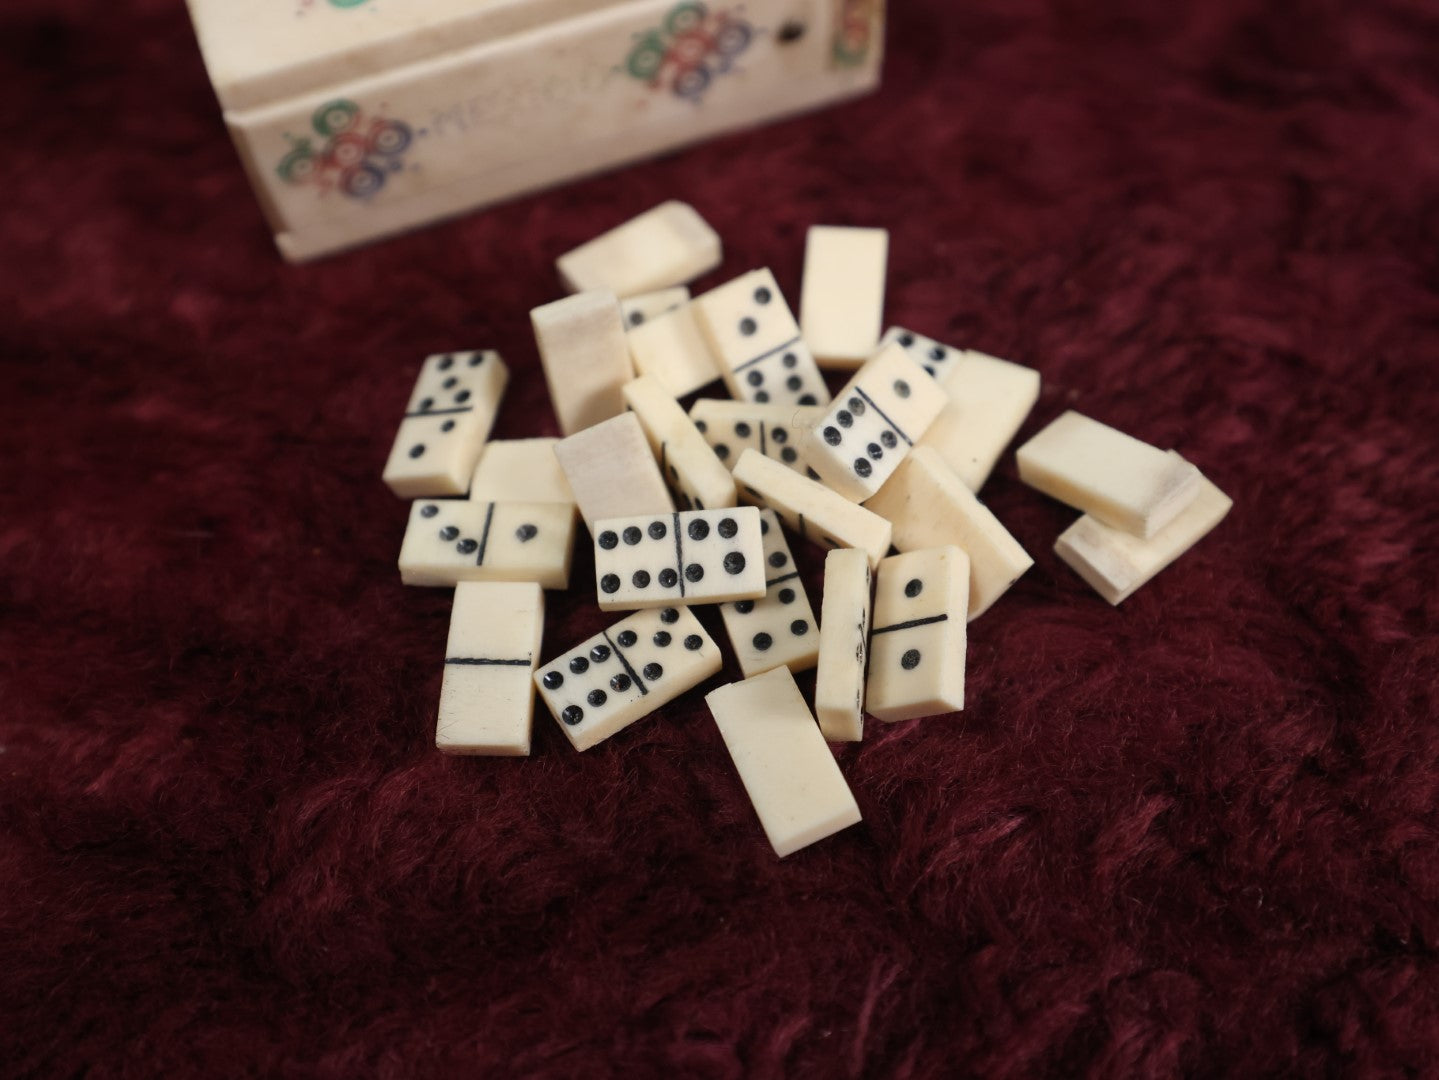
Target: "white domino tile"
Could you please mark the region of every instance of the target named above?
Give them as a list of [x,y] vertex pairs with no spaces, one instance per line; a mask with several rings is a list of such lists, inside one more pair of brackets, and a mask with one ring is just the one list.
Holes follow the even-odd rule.
[[533,671],[538,663],[544,623],[544,598],[540,585],[533,583],[460,582],[455,589],[436,726],[436,746],[442,753],[523,757],[530,752],[534,697]]
[[717,603],[764,596],[766,575],[760,514],[753,506],[607,519],[595,524],[595,569],[599,608],[607,611],[645,608],[675,604]]
[[574,506],[575,499],[554,452],[559,440],[554,438],[532,438],[513,440],[493,440],[485,444],[475,468],[469,489],[471,501],[504,502],[556,502]]
[[866,503],[866,507],[893,523],[893,545],[903,552],[952,544],[962,547],[969,557],[971,573],[968,608],[971,621],[986,612],[1033,564],[1033,560],[996,517],[929,447],[916,448],[877,495]]
[[746,449],[733,472],[741,501],[773,509],[788,529],[805,539],[828,548],[853,547],[864,552],[872,567],[889,551],[893,528],[888,520],[753,449]]
[[769,269],[751,271],[693,300],[692,305],[698,324],[719,362],[721,373],[733,398],[765,404],[825,405],[831,399],[820,372]]
[[763,510],[761,516],[765,572],[765,592],[762,597],[723,604],[720,609],[723,623],[741,671],[746,678],[784,665],[795,673],[813,667],[818,659],[820,631],[779,520],[772,510]]
[[863,704],[871,615],[872,572],[864,553],[853,549],[829,551],[825,561],[819,649],[815,694],[815,708],[820,730],[828,741],[860,741],[863,731]]
[[1033,408],[1040,391],[1040,375],[1035,370],[968,350],[957,360],[943,386],[950,400],[918,445],[933,448],[972,491],[979,491]]
[[632,381],[623,389],[627,404],[639,421],[662,474],[680,506],[685,509],[723,508],[736,505],[736,490],[731,474],[685,412],[659,382],[651,377],[645,376]]
[[952,546],[914,551],[882,560],[876,578],[865,708],[878,719],[891,722],[951,712],[964,708],[967,607],[970,575],[967,555],[959,547]]
[[682,285],[639,294],[619,301],[625,329],[630,332],[661,315],[687,305],[690,299],[690,290]]
[[1056,499],[1093,516],[1102,523],[1142,538],[1149,538],[1179,516],[1199,493],[1200,472],[1189,462],[1071,410],[1059,417],[1020,447],[1016,454],[1021,481]]
[[1222,521],[1232,507],[1232,501],[1209,480],[1201,476],[1199,495],[1181,514],[1147,540],[1105,525],[1088,515],[1083,516],[1061,534],[1055,545],[1056,554],[1111,604],[1118,605],[1185,553]]
[[508,371],[498,354],[489,350],[434,354],[425,360],[383,472],[384,482],[401,498],[443,495],[463,495],[492,424],[508,381]]
[[800,324],[804,338],[821,367],[852,368],[860,366],[875,352],[882,323],[888,250],[888,231],[881,229],[828,226],[813,226],[808,230],[802,291]]
[[900,465],[916,441],[926,432],[948,401],[942,388],[896,344],[879,351],[859,369],[807,436],[800,451],[807,464],[827,486],[857,503],[874,495]]
[[582,293],[532,309],[530,317],[551,401],[561,431],[569,436],[623,412],[622,387],[633,375],[629,349],[618,301],[612,292],[596,291]]
[[657,314],[644,323],[629,330],[628,339],[632,363],[636,373],[656,378],[674,398],[683,397],[721,379],[721,366],[696,322],[693,304],[684,304],[672,310]]
[[638,418],[630,411],[618,415],[559,441],[554,452],[586,524],[593,534],[596,521],[606,518],[674,511],[674,504]]
[[561,280],[572,293],[605,288],[623,298],[686,283],[721,264],[722,252],[720,237],[690,205],[672,199],[649,210],[565,254],[556,261]]
[[826,412],[823,406],[767,405],[724,399],[701,398],[694,403],[689,413],[691,419],[722,462],[732,470],[745,449],[753,449],[803,474],[807,470],[799,449],[805,432]]
[[586,750],[683,694],[720,670],[723,661],[719,649],[687,607],[671,607],[637,612],[545,664],[534,674],[540,696],[576,750]]
[[719,688],[705,697],[727,749],[769,841],[778,856],[782,858],[862,820],[860,811],[789,670],[783,667]]
[[419,586],[452,586],[462,581],[531,581],[553,590],[567,587],[575,528],[573,508],[561,503],[487,503],[456,499],[448,500],[419,499],[413,503],[400,554],[399,567],[403,584]]

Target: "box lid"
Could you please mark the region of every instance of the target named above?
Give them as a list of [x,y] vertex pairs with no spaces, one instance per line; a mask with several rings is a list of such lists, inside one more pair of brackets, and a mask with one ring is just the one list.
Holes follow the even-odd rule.
[[418,60],[536,29],[550,23],[620,5],[626,0],[187,0],[207,69],[222,106],[227,110],[249,109]]

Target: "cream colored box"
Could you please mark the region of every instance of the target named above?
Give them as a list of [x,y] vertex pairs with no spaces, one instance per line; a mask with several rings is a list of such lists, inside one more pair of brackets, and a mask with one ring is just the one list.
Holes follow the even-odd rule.
[[225,119],[283,255],[293,260],[310,258],[742,127],[866,92],[878,84],[884,25],[884,0],[748,0],[744,3],[687,0],[219,0],[187,0],[201,49]]

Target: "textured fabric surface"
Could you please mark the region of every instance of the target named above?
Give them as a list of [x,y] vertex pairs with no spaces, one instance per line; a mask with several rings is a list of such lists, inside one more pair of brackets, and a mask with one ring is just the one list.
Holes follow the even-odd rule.
[[[1436,667],[1436,354],[1439,350],[1439,15],[1430,1],[913,0],[895,4],[886,86],[878,95],[301,269],[278,261],[221,124],[179,1],[9,0],[0,12],[4,320],[0,320],[0,1071],[10,1076],[637,1076],[1432,1075],[1439,1049]],[[1018,485],[1010,453],[984,494],[1037,564],[971,631],[966,712],[885,727],[836,752],[865,822],[781,863],[772,856],[698,692],[582,756],[541,711],[531,760],[445,759],[431,748],[449,594],[401,587],[394,566],[406,514],[378,477],[420,358],[435,349],[498,347],[515,372],[498,435],[554,433],[525,312],[558,294],[552,258],[590,235],[670,196],[691,200],[726,239],[726,264],[701,286],[765,263],[796,299],[806,225],[859,223],[893,230],[887,320],[1038,367],[1045,389],[1025,436],[1069,406],[1188,456],[1236,500],[1230,519],[1184,560],[1114,611],[1057,561],[1050,546],[1074,513]],[[572,596],[550,596],[546,657],[599,627],[582,554]],[[817,551],[796,545],[817,603]]]

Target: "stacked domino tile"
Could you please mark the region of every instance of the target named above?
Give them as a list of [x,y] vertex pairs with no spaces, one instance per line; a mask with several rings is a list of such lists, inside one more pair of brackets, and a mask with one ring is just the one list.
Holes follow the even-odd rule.
[[[894,326],[881,336],[888,239],[885,230],[815,226],[808,234],[799,323],[768,269],[753,270],[692,299],[686,284],[721,263],[721,240],[690,206],[671,200],[559,258],[558,270],[571,295],[530,312],[540,358],[563,437],[487,441],[509,378],[503,359],[489,350],[438,354],[425,361],[384,471],[385,483],[413,504],[398,563],[404,583],[455,588],[436,732],[437,748],[459,754],[528,755],[536,690],[575,749],[585,751],[694,688],[724,668],[724,654],[689,608],[717,603],[740,679],[705,698],[768,839],[781,858],[860,820],[859,810],[825,741],[860,741],[865,715],[890,723],[962,710],[967,630],[1033,563],[976,494],[1038,400],[1039,372]],[[1103,598],[1116,606],[1190,548],[1224,518],[1231,503],[1192,463],[1070,411],[1016,451],[1021,481],[1082,512],[1054,549]],[[578,517],[594,545],[597,606],[624,616],[607,629],[541,664],[545,589],[567,589]],[[813,543],[826,553],[818,619],[795,565],[791,542]],[[730,398],[700,397],[686,413],[677,401],[722,380]],[[792,675],[817,667],[814,701],[806,703]],[[823,370],[854,372],[832,397]]]

